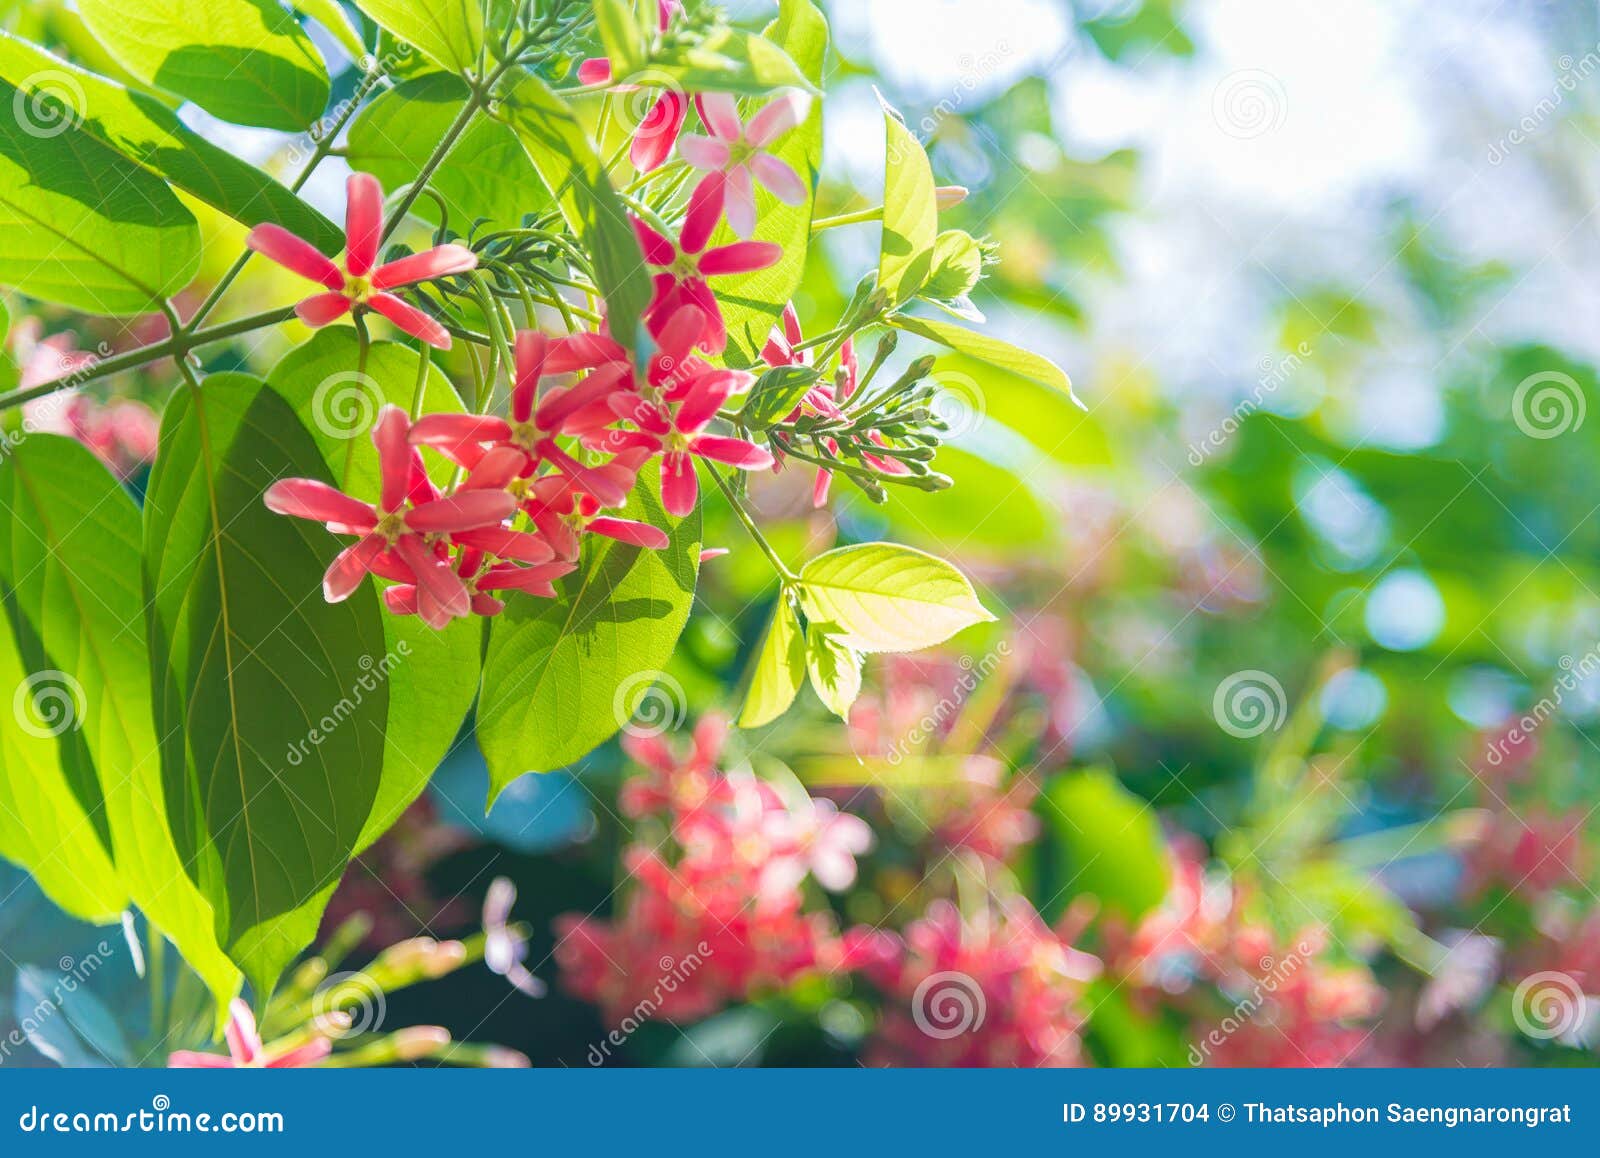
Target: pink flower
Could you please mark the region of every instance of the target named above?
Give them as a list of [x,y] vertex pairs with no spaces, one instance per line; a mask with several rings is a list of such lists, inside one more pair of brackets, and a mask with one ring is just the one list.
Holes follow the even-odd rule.
[[230,1019],[224,1033],[229,1055],[222,1055],[186,1050],[173,1051],[169,1056],[168,1068],[300,1068],[314,1065],[331,1052],[331,1042],[324,1036],[316,1035],[301,1044],[271,1048],[264,1046],[250,1007],[242,999],[234,999],[230,1005]]
[[[659,166],[671,155],[687,113],[687,101],[683,93],[669,89],[656,100],[636,130],[630,153],[631,163],[641,172],[650,172]],[[580,63],[576,74],[580,83],[587,86],[608,83],[612,78],[612,65],[608,58],[590,58]],[[665,32],[681,7],[679,0],[658,0],[658,22],[660,31]],[[634,91],[638,86],[623,83],[613,86],[616,92]]]
[[[601,503],[567,475],[553,474],[532,481],[526,489],[521,507],[552,547],[560,560],[576,560],[579,555],[581,534],[592,533],[644,549],[664,549],[670,539],[664,531],[648,523],[600,514]],[[619,456],[618,460],[597,470],[625,472],[631,480],[634,468],[630,463],[632,456]]]
[[255,226],[246,240],[249,248],[299,275],[322,285],[326,291],[303,299],[294,309],[307,326],[321,327],[357,308],[371,308],[409,334],[440,349],[450,349],[451,339],[444,327],[429,315],[385,291],[427,280],[474,270],[478,259],[471,250],[456,244],[443,245],[375,267],[382,231],[382,190],[375,177],[359,172],[348,178],[346,226],[347,244],[344,270],[303,239],[272,223]]
[[691,166],[706,172],[691,199],[690,215],[710,215],[710,226],[698,221],[696,230],[712,228],[724,209],[730,226],[739,237],[748,238],[754,231],[757,216],[753,185],[757,180],[785,205],[803,205],[808,191],[805,183],[787,163],[764,150],[803,120],[809,111],[810,97],[794,90],[777,96],[752,117],[747,125],[740,122],[735,98],[725,93],[706,93],[695,98],[702,119],[712,136],[686,135],[679,142],[680,153]]
[[726,347],[727,335],[720,308],[706,280],[710,277],[750,272],[770,267],[782,257],[781,247],[771,242],[744,241],[704,250],[715,220],[696,222],[692,207],[690,217],[685,223],[679,245],[636,217],[631,220],[647,263],[660,271],[653,275],[655,292],[645,317],[651,324],[669,319],[687,305],[697,308],[705,318],[700,347],[710,353],[719,353]]
[[464,490],[450,497],[439,497],[408,442],[410,424],[403,410],[385,405],[371,435],[379,453],[383,488],[378,504],[365,503],[314,479],[283,479],[266,490],[265,504],[276,513],[323,522],[335,533],[359,536],[357,542],[340,553],[324,576],[324,594],[329,603],[347,599],[369,572],[399,579],[417,587],[418,612],[424,621],[437,628],[471,612],[471,593],[442,550],[437,537],[498,526],[516,510],[516,498],[502,490]]
[[636,431],[607,431],[602,437],[608,449],[643,449],[662,456],[661,481],[663,504],[668,512],[680,518],[693,510],[698,496],[698,482],[691,457],[698,457],[746,470],[769,468],[774,460],[768,451],[742,439],[703,433],[727,398],[749,385],[752,376],[739,370],[707,370],[685,385],[683,400],[675,404],[624,396],[612,401],[616,413],[640,428]]

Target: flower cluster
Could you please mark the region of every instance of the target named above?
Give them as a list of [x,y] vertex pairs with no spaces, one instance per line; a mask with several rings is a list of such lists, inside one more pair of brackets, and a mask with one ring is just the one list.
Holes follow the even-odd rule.
[[614,1023],[644,1002],[666,1019],[700,1018],[764,989],[781,987],[809,970],[834,968],[838,962],[837,934],[829,913],[808,907],[802,886],[808,878],[829,889],[847,888],[856,878],[855,858],[872,844],[865,822],[810,797],[788,803],[771,785],[752,776],[721,771],[724,722],[708,716],[696,727],[692,749],[680,754],[660,737],[630,737],[625,746],[646,773],[625,785],[620,804],[644,834],[666,829],[659,843],[636,840],[623,855],[631,885],[612,920],[570,914],[557,922],[557,959],[567,989],[594,1004]]
[[1084,1064],[1080,1033],[1087,1012],[1083,990],[1100,972],[1099,960],[1071,946],[1072,931],[1051,929],[1024,898],[1012,894],[975,920],[964,920],[953,903],[939,899],[901,935],[881,930],[853,929],[844,937],[845,963],[873,982],[888,998],[887,1008],[866,1052],[867,1061],[877,1065],[1062,1067]]

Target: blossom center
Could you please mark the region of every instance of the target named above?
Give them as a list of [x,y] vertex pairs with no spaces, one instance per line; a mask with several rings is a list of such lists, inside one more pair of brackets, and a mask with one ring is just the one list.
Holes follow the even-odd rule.
[[359,276],[347,275],[344,291],[345,296],[355,304],[365,304],[370,296],[371,290],[370,278],[366,276]]

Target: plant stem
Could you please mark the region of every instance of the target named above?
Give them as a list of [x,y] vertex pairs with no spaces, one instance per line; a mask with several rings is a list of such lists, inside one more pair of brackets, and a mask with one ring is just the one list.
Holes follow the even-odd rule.
[[798,583],[798,577],[785,564],[757,526],[732,488],[717,469],[708,462],[705,467],[724,495],[745,529],[763,552],[777,572],[784,586],[788,587]]
[[884,210],[883,204],[871,208],[814,220],[811,227],[813,233],[836,227],[852,224],[881,220]]

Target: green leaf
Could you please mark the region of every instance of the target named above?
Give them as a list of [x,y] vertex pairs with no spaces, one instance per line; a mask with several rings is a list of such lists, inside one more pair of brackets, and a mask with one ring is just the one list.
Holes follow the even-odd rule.
[[78,7],[88,28],[126,69],[138,79],[191,101],[221,119],[240,124],[289,131],[303,131],[321,116],[329,99],[330,85],[323,59],[297,21],[274,0],[79,0]]
[[764,430],[788,416],[808,393],[821,377],[821,371],[815,367],[803,365],[786,365],[772,368],[764,372],[756,381],[739,413],[740,422],[756,430]]
[[833,625],[844,645],[866,652],[912,651],[939,644],[970,625],[995,619],[981,604],[965,576],[950,563],[922,551],[892,543],[866,543],[834,549],[811,560],[800,571],[802,609],[810,621]]
[[[119,879],[151,923],[171,939],[223,1007],[239,988],[239,974],[215,941],[212,908],[185,874],[163,807],[163,787],[152,706],[141,568],[141,521],[135,502],[90,451],[72,439],[40,433],[17,445],[0,470],[0,536],[0,566],[14,623],[33,639],[79,694],[82,712],[76,733],[83,743],[62,750],[98,780]],[[88,859],[73,870],[82,878],[95,869]]]
[[115,152],[77,124],[69,109],[57,104],[46,106],[43,117],[24,93],[0,79],[0,236],[0,282],[37,298],[92,313],[115,316],[149,312],[187,285],[199,267],[200,235],[195,219],[162,180]]
[[94,810],[103,806],[97,797],[86,802],[83,787],[69,778],[58,737],[81,726],[84,709],[81,689],[67,673],[26,662],[9,625],[0,630],[0,692],[5,695],[4,709],[15,717],[0,728],[0,855],[27,870],[56,905],[77,918],[98,923],[112,923],[127,903],[127,894],[117,874],[104,839],[93,820]]
[[355,0],[356,5],[366,16],[401,40],[413,46],[435,63],[449,71],[462,74],[475,69],[484,41],[484,24],[481,0]]
[[[698,44],[685,45],[650,55],[647,66],[640,71],[660,78],[688,92],[719,91],[752,96],[766,96],[781,88],[796,88],[818,95],[820,77],[803,69],[780,44],[786,29],[781,28],[783,19],[780,9],[779,21],[762,35],[731,28],[720,29]],[[826,25],[820,30],[825,42]]]
[[578,570],[558,582],[555,600],[512,594],[503,613],[491,623],[476,731],[490,770],[490,804],[511,781],[528,771],[549,771],[572,764],[615,733],[629,717],[623,694],[630,681],[659,676],[669,661],[692,604],[698,567],[700,517],[698,509],[675,524],[664,513],[653,485],[640,482],[622,515],[668,529],[670,544],[661,551],[638,548],[595,535],[586,537],[584,559]]
[[[373,664],[362,687],[376,679],[387,683],[388,695],[382,774],[378,791],[357,848],[358,853],[389,828],[417,797],[451,746],[472,703],[479,682],[482,622],[474,617],[455,621],[443,630],[433,630],[415,616],[382,615],[386,650]],[[284,357],[269,375],[269,386],[290,403],[303,426],[312,434],[335,486],[358,497],[376,498],[382,488],[378,456],[368,434],[379,407],[387,403],[410,409],[419,370],[417,351],[398,343],[376,342],[369,347],[365,369],[358,372],[359,345],[352,329],[327,327]],[[423,413],[460,412],[461,404],[446,376],[431,366],[425,379]],[[435,482],[444,485],[454,470],[441,459],[435,461]]]
[[596,284],[605,300],[612,336],[632,349],[642,328],[641,317],[652,295],[652,285],[625,207],[586,133],[566,104],[538,78],[524,71],[503,103],[510,123],[536,169],[593,263]]
[[752,669],[750,685],[739,720],[739,727],[754,728],[768,723],[785,713],[793,702],[806,676],[806,646],[797,617],[787,595],[780,594],[772,620]]
[[1052,362],[1040,355],[1020,349],[1000,339],[977,333],[946,321],[896,315],[887,319],[890,325],[936,342],[967,356],[1063,394],[1081,407],[1066,373]]
[[620,79],[634,73],[643,62],[647,49],[641,26],[628,0],[593,0],[595,27],[606,55],[611,65],[613,76]]
[[1166,894],[1169,882],[1166,848],[1156,814],[1147,802],[1129,793],[1112,773],[1104,769],[1091,769],[1055,780],[1046,790],[1042,809],[1064,853],[1056,886],[1068,895],[1091,894],[1107,909],[1133,921],[1160,903]]
[[[802,282],[811,237],[814,197],[809,193],[804,205],[786,206],[758,184],[756,192],[758,215],[754,238],[780,245],[784,255],[771,268],[721,280],[717,290],[729,336],[729,365],[753,366],[772,328]],[[780,0],[778,17],[762,33],[794,62],[813,90],[821,85],[829,38],[828,22],[811,0]],[[823,131],[822,101],[813,101],[806,120],[781,138],[771,153],[794,168],[810,192],[814,191],[822,157]],[[723,222],[710,245],[721,245],[736,239],[730,228]]]
[[[451,228],[464,237],[480,217],[493,229],[520,227],[525,214],[548,208],[549,196],[515,134],[501,122],[481,117],[474,121],[435,172],[428,186],[446,202]],[[379,95],[357,115],[349,130],[346,157],[352,168],[373,173],[386,187],[393,188],[412,180],[465,104],[468,92],[465,82],[450,74],[434,72]],[[438,211],[431,197],[419,198],[413,212],[437,224]]]
[[27,42],[0,31],[0,77],[17,88],[30,116],[50,126],[69,122],[137,164],[247,226],[275,223],[332,253],[344,245],[341,229],[265,173],[188,129],[173,110],[145,93],[131,91],[117,82],[82,69]]
[[830,788],[868,786],[899,789],[939,788],[968,783],[974,758],[967,755],[926,755],[918,753],[898,759],[871,756],[859,758],[852,755],[834,755],[805,757],[794,762],[792,770],[807,787]]
[[806,662],[812,687],[825,706],[842,720],[847,720],[851,707],[860,694],[862,683],[862,657],[845,643],[833,625],[814,621],[808,625],[805,642]]
[[890,295],[891,306],[900,303],[915,295],[927,278],[938,233],[936,186],[924,147],[880,95],[885,122],[886,156],[883,223],[878,278],[879,287]]
[[320,24],[336,40],[349,56],[352,62],[359,66],[370,55],[363,42],[359,31],[342,5],[336,0],[291,0],[290,7]]
[[342,603],[326,604],[320,591],[323,572],[341,545],[319,526],[270,513],[261,499],[266,488],[284,476],[330,480],[321,453],[286,401],[249,375],[226,373],[208,377],[202,390],[181,392],[169,403],[145,507],[145,571],[155,712],[169,819],[188,872],[214,907],[218,938],[261,996],[270,993],[281,971],[313,938],[323,908],[361,836],[380,785],[388,707],[388,684],[367,691],[363,680],[387,647],[376,592],[367,584]]

